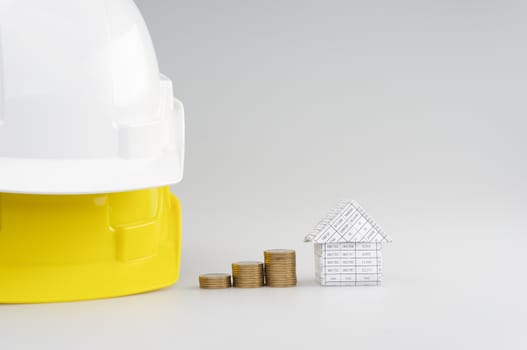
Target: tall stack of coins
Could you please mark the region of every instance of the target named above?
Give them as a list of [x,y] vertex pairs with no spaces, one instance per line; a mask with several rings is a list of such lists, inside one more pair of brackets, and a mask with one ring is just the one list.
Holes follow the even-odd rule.
[[241,288],[256,288],[264,286],[264,265],[262,262],[250,261],[242,261],[233,263],[232,264],[232,269],[233,281],[234,287]]
[[264,251],[265,270],[266,282],[267,286],[274,287],[290,287],[295,286],[297,282],[296,271],[296,255],[294,250],[284,249],[273,249]]
[[200,288],[205,289],[222,289],[231,287],[231,277],[229,274],[221,273],[210,273],[208,274],[203,274],[199,276],[199,280]]

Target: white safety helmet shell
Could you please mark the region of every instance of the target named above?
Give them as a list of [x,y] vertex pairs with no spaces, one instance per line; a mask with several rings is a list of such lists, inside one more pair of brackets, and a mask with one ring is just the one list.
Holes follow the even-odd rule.
[[184,148],[184,116],[182,104],[173,98],[172,82],[160,74],[152,42],[142,16],[132,0],[0,0],[0,192],[47,194],[70,194],[115,192],[155,187],[177,183],[182,179]]

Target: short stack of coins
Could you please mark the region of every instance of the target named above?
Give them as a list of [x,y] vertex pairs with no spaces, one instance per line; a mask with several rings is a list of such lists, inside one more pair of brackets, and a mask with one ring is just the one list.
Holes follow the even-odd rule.
[[262,262],[252,261],[242,261],[233,263],[232,264],[233,285],[237,288],[256,288],[264,286],[264,265]]
[[199,282],[200,288],[205,289],[222,289],[231,287],[231,275],[224,273],[211,273],[199,275]]
[[297,285],[296,268],[296,254],[294,250],[286,249],[272,249],[264,251],[266,285],[270,287],[291,287]]

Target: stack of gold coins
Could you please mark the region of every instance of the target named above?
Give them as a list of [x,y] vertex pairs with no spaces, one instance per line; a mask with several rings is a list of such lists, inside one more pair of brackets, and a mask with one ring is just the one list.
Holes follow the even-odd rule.
[[211,273],[199,275],[199,282],[200,288],[205,289],[222,289],[231,287],[231,275],[224,273]]
[[286,249],[273,249],[264,251],[266,285],[272,287],[290,287],[295,286],[297,282],[296,271],[296,255],[294,250]]
[[243,261],[232,263],[232,267],[233,283],[234,287],[241,288],[253,288],[262,287],[264,284],[264,265],[262,262],[252,261]]

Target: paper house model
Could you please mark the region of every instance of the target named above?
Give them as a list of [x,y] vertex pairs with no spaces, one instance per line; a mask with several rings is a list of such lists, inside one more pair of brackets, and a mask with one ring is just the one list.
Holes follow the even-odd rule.
[[315,266],[315,276],[322,286],[353,286],[380,285],[382,280],[382,261],[381,252],[383,243],[391,242],[390,238],[355,201],[345,200],[338,203],[336,207],[321,221],[317,224],[313,231],[305,237],[305,242],[314,242]]

